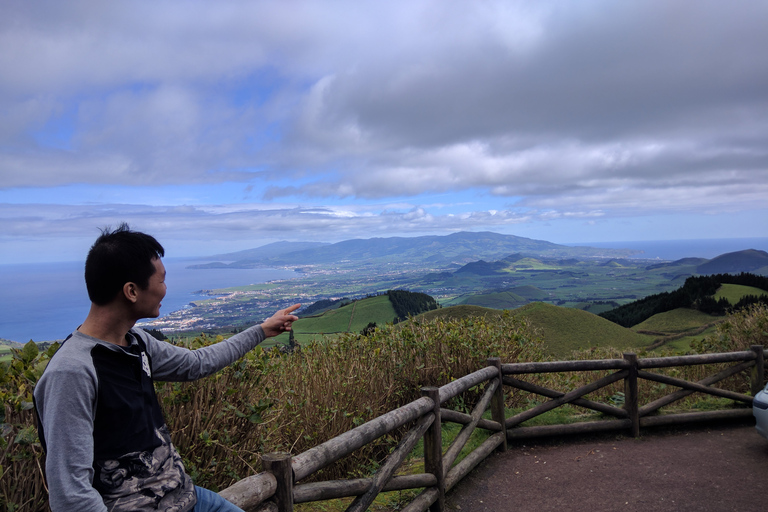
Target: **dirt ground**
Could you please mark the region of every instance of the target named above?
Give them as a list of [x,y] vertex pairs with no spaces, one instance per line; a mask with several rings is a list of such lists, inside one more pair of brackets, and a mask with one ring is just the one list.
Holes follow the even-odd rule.
[[642,431],[639,439],[614,434],[595,437],[564,438],[556,442],[527,442],[510,445],[507,452],[493,455],[483,462],[448,494],[446,503],[448,511],[483,512],[650,512],[665,511],[688,512],[768,512],[768,440],[756,434],[753,420],[725,425]]

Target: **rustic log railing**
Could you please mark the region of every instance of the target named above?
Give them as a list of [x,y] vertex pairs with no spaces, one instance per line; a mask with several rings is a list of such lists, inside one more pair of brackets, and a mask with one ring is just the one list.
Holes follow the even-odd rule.
[[[615,430],[624,430],[637,438],[642,427],[747,417],[752,415],[751,407],[734,408],[703,412],[654,415],[661,408],[696,392],[722,397],[751,406],[753,396],[761,390],[765,381],[765,349],[757,344],[748,351],[727,353],[637,359],[636,354],[626,353],[623,359],[521,363],[503,364],[496,358],[488,360],[488,366],[439,388],[422,388],[422,397],[295,456],[283,452],[262,455],[263,472],[240,481],[221,492],[224,497],[249,512],[290,512],[297,503],[354,497],[346,511],[366,511],[380,492],[412,489],[424,489],[402,510],[408,512],[443,511],[445,495],[482,460],[495,451],[505,451],[508,441],[524,438]],[[301,482],[331,464],[381,437],[408,425],[410,429],[372,478],[364,478],[303,483]],[[565,404],[577,405],[618,419],[558,425],[522,427],[522,423]],[[610,371],[614,372],[566,393],[521,380],[522,375],[586,371]],[[649,371],[660,368],[714,364],[736,363],[714,375],[692,382]],[[536,394],[549,400],[505,419],[503,386]],[[484,382],[486,387],[471,414],[445,409],[441,405]],[[644,405],[639,404],[638,383],[640,379],[663,383],[680,389]],[[618,407],[584,398],[588,394],[622,380],[624,384],[624,407]],[[395,473],[422,437],[424,441],[424,473],[395,477]],[[714,384],[745,370],[751,370],[751,395],[715,388]],[[489,437],[458,463],[454,464],[473,432],[478,427],[490,432]],[[461,431],[443,454],[441,426],[444,421],[463,425]],[[491,420],[481,417],[490,406]]]

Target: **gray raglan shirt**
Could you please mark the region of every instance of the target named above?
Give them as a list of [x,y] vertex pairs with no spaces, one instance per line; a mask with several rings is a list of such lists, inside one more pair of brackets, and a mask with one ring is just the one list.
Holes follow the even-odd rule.
[[237,360],[266,338],[260,326],[254,326],[228,340],[196,350],[189,350],[155,339],[139,328],[132,329],[126,337],[131,345],[122,347],[76,332],[63,344],[50,361],[34,391],[35,404],[39,419],[39,434],[47,454],[46,473],[52,511],[134,511],[157,510],[185,512],[192,509],[196,502],[193,485],[170,438],[153,386],[153,381],[190,381],[212,374]]

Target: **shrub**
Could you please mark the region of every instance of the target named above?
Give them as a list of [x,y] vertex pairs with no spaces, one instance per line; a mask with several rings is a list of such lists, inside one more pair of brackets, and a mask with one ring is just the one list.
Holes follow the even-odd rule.
[[[198,485],[220,489],[256,471],[260,466],[260,454],[275,451],[302,452],[419,397],[422,386],[440,386],[485,366],[487,357],[499,357],[505,362],[542,359],[541,343],[523,321],[505,315],[502,319],[477,318],[448,321],[436,320],[424,322],[414,321],[378,328],[365,335],[349,333],[309,344],[288,355],[256,348],[242,360],[213,377],[186,384],[158,383],[158,389],[177,445]],[[354,474],[356,469],[385,456],[398,439],[388,438],[363,449],[325,471],[326,475],[338,476]]]

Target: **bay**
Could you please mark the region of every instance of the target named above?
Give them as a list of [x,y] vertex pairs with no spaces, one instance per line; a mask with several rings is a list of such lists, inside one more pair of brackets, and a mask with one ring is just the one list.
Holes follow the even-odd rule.
[[[37,342],[63,339],[79,325],[87,316],[90,306],[83,275],[83,262],[50,263],[0,265],[0,338],[25,343],[31,339]],[[302,275],[286,269],[189,269],[188,266],[204,262],[196,260],[176,258],[163,259],[167,272],[166,282],[168,290],[161,307],[161,316],[187,307],[191,301],[206,297],[194,293],[198,291],[256,284],[274,280],[296,278]]]

